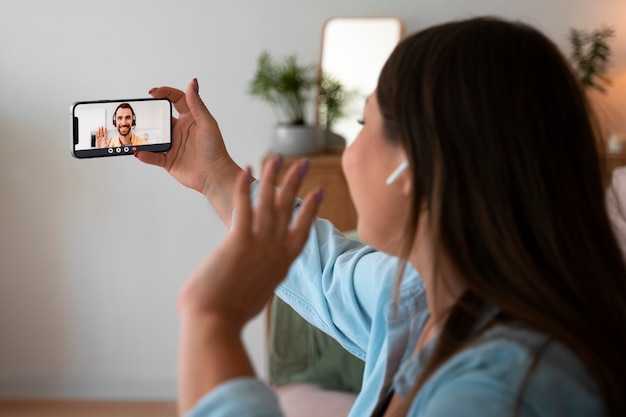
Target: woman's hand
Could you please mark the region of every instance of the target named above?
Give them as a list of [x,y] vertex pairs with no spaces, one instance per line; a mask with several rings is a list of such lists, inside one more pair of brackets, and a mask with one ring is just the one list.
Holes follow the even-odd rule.
[[180,115],[172,120],[172,147],[167,153],[140,152],[136,154],[137,158],[145,163],[162,167],[182,184],[204,194],[214,207],[226,225],[230,226],[231,214],[233,207],[232,193],[236,177],[242,170],[231,158],[227,151],[217,123],[198,95],[198,84],[195,78],[188,86],[185,92],[169,87],[152,88],[149,93],[156,98],[168,98]]
[[276,286],[284,279],[291,264],[301,251],[307,239],[310,228],[321,199],[321,190],[312,191],[305,198],[295,218],[291,220],[296,193],[308,166],[307,160],[294,164],[285,176],[280,189],[276,189],[276,178],[282,162],[281,157],[276,157],[266,164],[258,192],[258,201],[255,207],[251,206],[249,169],[240,173],[235,183],[234,198],[236,209],[232,229],[219,246],[193,272],[179,295],[178,307],[181,320],[179,359],[179,411],[183,416],[207,393],[219,385],[231,379],[254,375],[254,371],[241,340],[241,331],[247,322],[261,312],[270,299]]
[[204,260],[191,276],[181,294],[179,307],[183,317],[186,313],[209,315],[228,322],[230,327],[239,329],[260,312],[270,299],[276,286],[284,279],[291,264],[301,251],[307,239],[310,228],[321,198],[321,190],[312,191],[305,198],[295,218],[291,221],[295,196],[308,167],[308,161],[301,161],[293,166],[286,174],[280,189],[276,189],[276,180],[282,164],[282,157],[278,156],[269,161],[264,168],[262,180],[259,187],[257,205],[253,208],[251,204],[249,171],[241,173],[236,182],[234,194],[236,208],[232,229],[217,249]]

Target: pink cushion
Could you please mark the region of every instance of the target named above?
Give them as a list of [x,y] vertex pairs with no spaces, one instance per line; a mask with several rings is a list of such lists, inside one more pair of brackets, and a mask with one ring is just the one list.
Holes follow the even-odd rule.
[[286,417],[317,417],[322,416],[326,417],[343,416],[347,416],[356,398],[356,394],[348,392],[329,390],[323,389],[311,384],[301,383],[293,383],[275,388],[280,403]]

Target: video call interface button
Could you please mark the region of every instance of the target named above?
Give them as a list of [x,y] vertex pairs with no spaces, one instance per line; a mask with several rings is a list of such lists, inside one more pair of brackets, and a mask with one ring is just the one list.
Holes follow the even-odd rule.
[[116,153],[119,154],[125,153],[123,154],[128,154],[132,152],[136,152],[136,148],[134,145],[132,148],[129,146],[125,146],[121,147],[112,147],[107,149],[107,153],[110,154]]

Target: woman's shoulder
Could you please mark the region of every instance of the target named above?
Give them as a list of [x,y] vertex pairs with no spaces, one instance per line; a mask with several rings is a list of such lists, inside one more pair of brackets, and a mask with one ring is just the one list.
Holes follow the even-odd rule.
[[581,362],[570,350],[560,343],[551,340],[544,334],[514,325],[500,325],[487,330],[473,343],[446,362],[429,380],[423,387],[412,408],[420,414],[428,410],[435,415],[502,415],[513,415],[515,408],[519,406],[520,416],[601,416],[605,415],[598,387]]
[[[563,386],[583,386],[590,390],[596,390],[596,385],[580,360],[571,350],[561,343],[542,333],[517,324],[496,325],[486,331],[473,343],[450,360],[450,368],[485,370],[491,375],[506,382],[515,382],[526,377],[526,371],[531,371],[528,383],[540,383],[549,379],[563,379]],[[514,370],[520,371],[520,373],[510,374]]]

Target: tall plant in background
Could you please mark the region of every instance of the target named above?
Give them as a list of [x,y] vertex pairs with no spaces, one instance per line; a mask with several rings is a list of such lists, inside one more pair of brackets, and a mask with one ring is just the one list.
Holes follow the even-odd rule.
[[586,88],[594,88],[603,93],[606,92],[606,87],[610,85],[611,81],[606,75],[606,71],[611,57],[611,50],[609,42],[614,36],[615,32],[611,27],[603,26],[601,28],[590,32],[573,28],[570,30],[568,38],[572,50],[570,59],[578,73],[583,86]]
[[345,89],[340,81],[327,74],[322,74],[319,81],[319,92],[320,96],[319,107],[319,117],[320,123],[324,125],[327,130],[331,130],[336,121],[345,115],[345,109],[349,102],[356,96],[356,92],[348,91]]

